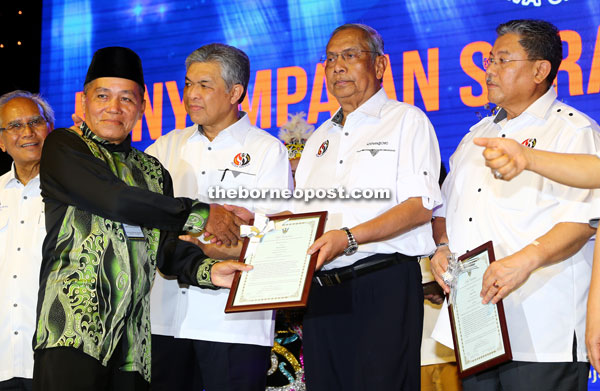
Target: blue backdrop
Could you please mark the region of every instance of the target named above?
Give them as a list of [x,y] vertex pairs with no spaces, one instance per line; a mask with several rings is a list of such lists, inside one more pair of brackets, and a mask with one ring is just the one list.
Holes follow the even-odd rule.
[[[517,18],[545,19],[557,25],[564,41],[564,60],[557,79],[557,88],[560,99],[586,113],[598,122],[600,115],[600,0],[414,0],[392,1],[365,0],[355,1],[336,0],[176,1],[125,0],[109,2],[86,0],[48,0],[43,2],[41,90],[56,110],[57,126],[70,126],[71,114],[80,110],[78,94],[94,51],[101,47],[117,45],[130,47],[142,57],[147,87],[147,109],[133,135],[137,148],[143,149],[161,134],[191,124],[181,103],[185,75],[184,60],[194,49],[211,42],[221,42],[236,46],[245,51],[251,59],[252,69],[248,96],[242,106],[253,122],[275,135],[289,113],[306,112],[310,123],[321,124],[338,106],[325,89],[323,69],[319,62],[331,31],[340,24],[351,22],[367,23],[377,29],[385,39],[385,51],[390,60],[390,67],[384,79],[384,86],[389,96],[415,104],[426,112],[436,129],[444,162],[448,159],[462,137],[479,118],[488,114],[482,57],[488,53],[495,38],[495,27],[500,23]],[[595,373],[590,373],[590,389],[600,389]]]

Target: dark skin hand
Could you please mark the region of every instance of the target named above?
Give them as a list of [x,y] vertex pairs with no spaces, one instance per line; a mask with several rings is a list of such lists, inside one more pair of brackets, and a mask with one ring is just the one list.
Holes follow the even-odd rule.
[[210,211],[207,222],[205,227],[205,231],[215,236],[216,240],[223,243],[226,246],[236,245],[239,239],[241,239],[239,226],[243,224],[247,224],[247,222],[237,216],[233,213],[227,210],[223,206],[216,204],[210,204]]

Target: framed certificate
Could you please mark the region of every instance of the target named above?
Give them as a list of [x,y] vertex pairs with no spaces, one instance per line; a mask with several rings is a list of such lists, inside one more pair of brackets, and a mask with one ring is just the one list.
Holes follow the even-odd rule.
[[512,356],[502,301],[495,304],[482,304],[480,294],[482,287],[483,276],[487,268],[495,259],[492,242],[490,241],[458,258],[459,262],[474,264],[476,268],[460,274],[457,281],[454,304],[449,306],[450,321],[458,366],[459,377],[463,378],[497,365],[511,360]]
[[316,264],[318,253],[308,256],[307,251],[314,241],[323,234],[327,212],[308,213],[284,215],[271,217],[275,227],[253,243],[249,238],[245,238],[239,261],[254,266],[253,270],[246,272],[237,272],[234,278],[225,310],[226,313],[283,308],[297,308],[306,306],[311,283]]

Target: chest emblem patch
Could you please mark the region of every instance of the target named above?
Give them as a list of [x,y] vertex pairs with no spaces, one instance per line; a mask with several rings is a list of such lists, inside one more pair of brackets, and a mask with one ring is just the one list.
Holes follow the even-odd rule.
[[530,138],[525,140],[521,144],[530,148],[534,148],[536,144],[537,140],[534,138]]
[[251,158],[249,154],[241,152],[242,153],[239,153],[233,158],[232,165],[239,168],[247,166],[250,164]]
[[323,142],[319,148],[316,155],[318,157],[320,157],[325,154],[328,148],[329,142],[329,140],[327,140]]

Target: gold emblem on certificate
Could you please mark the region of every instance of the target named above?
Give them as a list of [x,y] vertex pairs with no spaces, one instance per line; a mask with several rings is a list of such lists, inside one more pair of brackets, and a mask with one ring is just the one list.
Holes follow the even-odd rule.
[[270,309],[306,307],[310,286],[316,263],[317,254],[308,255],[307,250],[318,237],[323,233],[327,212],[295,214],[276,216],[260,221],[258,215],[254,226],[246,228],[249,236],[245,238],[240,260],[255,267],[250,272],[237,272],[231,288],[225,312],[238,312]]
[[487,268],[495,259],[492,242],[490,241],[459,257],[458,261],[465,265],[464,272],[459,273],[455,283],[454,296],[450,302],[449,309],[451,326],[460,378],[469,376],[504,362],[510,361],[512,356],[502,301],[495,304],[483,304],[480,295],[482,286],[483,276]]

